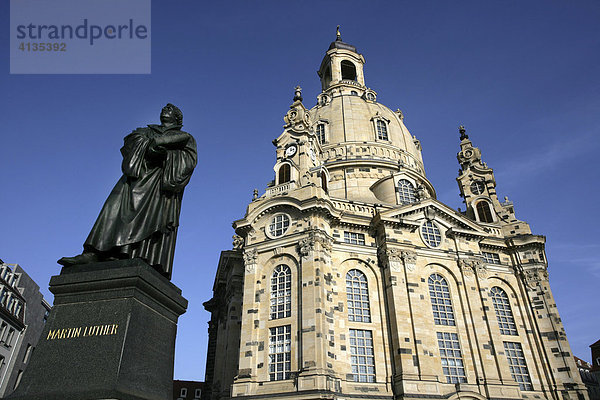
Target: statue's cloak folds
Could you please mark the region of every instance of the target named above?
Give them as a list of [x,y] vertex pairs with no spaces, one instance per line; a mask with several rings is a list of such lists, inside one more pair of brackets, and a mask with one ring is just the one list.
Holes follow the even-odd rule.
[[[196,143],[192,136],[180,130],[181,126],[175,126],[165,130],[160,125],[150,125],[146,128],[138,128],[126,137],[121,151],[123,158],[122,167],[123,175],[113,189],[105,203],[84,245],[84,249],[111,254],[117,257],[124,255],[142,258],[170,278],[172,269],[174,250],[184,187],[189,181],[197,161]],[[150,146],[153,139],[163,135],[176,135],[180,137],[187,134],[188,139],[167,149],[166,157],[158,161],[151,155]]]

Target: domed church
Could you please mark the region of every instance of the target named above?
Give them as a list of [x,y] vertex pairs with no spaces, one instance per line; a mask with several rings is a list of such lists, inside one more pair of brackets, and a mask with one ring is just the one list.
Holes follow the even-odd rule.
[[314,107],[306,109],[299,86],[285,118],[284,131],[273,142],[276,148],[274,178],[261,196],[257,191],[243,218],[234,222],[233,249],[221,252],[211,299],[204,304],[211,315],[203,399],[522,399],[587,400],[586,390],[580,379],[548,282],[545,236],[532,234],[528,224],[516,218],[513,203],[497,199],[493,170],[483,162],[481,151],[471,142],[464,128],[460,126],[459,175],[456,179],[467,209],[462,213],[436,200],[436,191],[426,177],[419,140],[410,133],[403,121],[403,114],[377,102],[377,93],[366,86],[363,70],[365,60],[355,47],[342,41],[339,32],[335,41],[329,46],[318,71],[323,88]]

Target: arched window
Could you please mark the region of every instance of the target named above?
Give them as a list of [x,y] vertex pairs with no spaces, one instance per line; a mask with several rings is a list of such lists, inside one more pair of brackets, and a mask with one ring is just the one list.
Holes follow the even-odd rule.
[[377,138],[380,140],[389,140],[388,137],[387,126],[384,120],[378,119],[376,122],[377,134]]
[[279,167],[278,178],[278,184],[281,184],[287,182],[291,180],[291,169],[289,164],[282,164],[280,168]]
[[416,202],[415,189],[411,182],[405,179],[401,179],[398,183],[399,200],[401,204],[410,204]]
[[479,219],[482,222],[490,223],[493,222],[492,212],[491,212],[489,203],[487,201],[481,200],[476,204],[476,208]]
[[320,144],[324,144],[325,142],[325,124],[321,123],[319,123],[316,128],[316,135],[318,140]]
[[346,276],[347,293],[348,313],[348,317],[349,321],[360,322],[371,322],[367,279],[364,273],[356,269],[351,269]]
[[321,171],[321,181],[322,189],[327,193],[328,193],[327,178],[327,174],[326,176],[325,172]]
[[331,69],[329,65],[327,65],[323,73],[323,77],[322,78],[324,86],[323,89],[327,88],[331,82],[332,80],[332,78]]
[[340,66],[341,66],[342,80],[351,80],[355,81],[356,79],[356,68],[354,64],[350,61],[346,60],[342,60]]
[[495,310],[501,334],[508,335],[517,335],[516,326],[507,293],[499,287],[493,287],[490,292],[491,293],[493,305]]
[[455,326],[455,321],[449,289],[448,283],[440,274],[434,273],[428,278],[429,289],[435,324],[438,325]]
[[271,278],[271,288],[270,319],[275,319],[289,317],[291,316],[291,270],[287,265],[281,264],[276,267]]

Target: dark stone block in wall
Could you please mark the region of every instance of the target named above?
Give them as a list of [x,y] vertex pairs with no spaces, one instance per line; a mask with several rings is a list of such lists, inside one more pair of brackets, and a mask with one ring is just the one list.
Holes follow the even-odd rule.
[[123,260],[81,265],[64,268],[60,275],[51,277],[50,288],[55,297],[54,305],[41,338],[17,389],[7,400],[85,400],[106,399],[131,400],[165,400],[172,399],[174,351],[178,317],[186,311],[187,303],[177,287],[140,259]]

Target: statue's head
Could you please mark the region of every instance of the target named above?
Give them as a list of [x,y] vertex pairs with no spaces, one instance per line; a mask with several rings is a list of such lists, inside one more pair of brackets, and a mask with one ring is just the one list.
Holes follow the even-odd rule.
[[161,110],[160,120],[162,124],[170,123],[171,124],[182,125],[183,119],[183,115],[180,109],[174,105],[170,103],[163,107],[162,112]]

